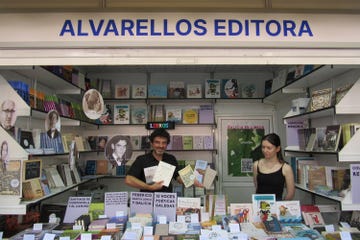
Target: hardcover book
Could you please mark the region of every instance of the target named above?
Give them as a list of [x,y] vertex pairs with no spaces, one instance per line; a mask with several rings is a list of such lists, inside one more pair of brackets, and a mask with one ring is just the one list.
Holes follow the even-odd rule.
[[200,84],[187,84],[187,98],[202,98],[202,85]]
[[130,122],[130,105],[128,104],[114,104],[114,124],[129,124]]
[[330,107],[332,102],[332,89],[330,88],[325,88],[327,89],[322,89],[313,91],[311,95],[311,101],[310,110],[313,111],[314,111],[325,108]]
[[128,84],[115,84],[115,98],[120,99],[126,99],[130,98],[130,85]]
[[162,122],[166,120],[165,115],[165,110],[164,105],[160,104],[155,104],[157,105],[151,105],[151,107],[150,120],[156,122]]
[[198,112],[199,116],[199,123],[202,124],[213,124],[214,122],[214,110],[213,105],[207,104],[209,105],[200,105]]
[[25,149],[34,149],[35,147],[34,142],[33,135],[32,131],[20,130],[20,134],[19,139],[20,137],[20,145]]
[[174,106],[170,107],[166,107],[166,121],[172,121],[176,123],[181,123],[182,121],[182,109],[181,107],[177,107]]
[[183,124],[197,124],[198,122],[198,109],[194,108],[185,108],[187,109],[183,109]]
[[147,96],[147,85],[145,84],[133,84],[132,87],[132,98],[135,99],[145,99]]
[[340,87],[335,90],[335,104],[338,104],[341,100],[347,93],[351,88],[352,88],[353,84],[347,84],[347,85]]
[[110,80],[101,80],[101,82],[100,91],[103,98],[111,98],[112,96],[111,83],[113,82]]
[[205,98],[220,98],[221,94],[221,89],[220,80],[218,79],[210,79],[205,81]]
[[311,227],[313,227],[324,226],[325,224],[324,220],[318,207],[314,205],[301,205],[301,211],[305,224]]
[[241,97],[244,98],[255,98],[259,95],[257,93],[257,89],[256,85],[251,83],[252,84],[244,84],[242,88],[242,92]]
[[193,136],[193,149],[204,149],[204,137],[202,136],[196,135],[198,136]]
[[300,201],[295,200],[293,201],[276,201],[276,211],[277,209],[276,215],[278,216],[278,220],[282,223],[301,223],[302,219],[301,213],[300,202]]
[[147,118],[148,116],[147,111],[147,107],[145,106],[132,106],[131,113],[131,123],[134,124],[144,124],[146,123],[148,119]]
[[221,84],[221,97],[224,98],[237,98],[241,97],[241,90],[239,85],[237,79],[222,79]]
[[167,85],[165,84],[152,84],[148,85],[148,98],[167,98]]
[[214,140],[213,136],[203,136],[204,140],[204,149],[208,149],[210,150],[214,148]]
[[24,200],[31,200],[39,198],[44,196],[44,192],[43,192],[41,184],[40,179],[33,179],[22,183],[22,187],[23,195]]
[[182,136],[182,146],[183,144],[182,149],[185,150],[192,150],[193,148],[193,136],[185,135],[187,136]]
[[273,81],[273,79],[270,79],[265,81],[264,92],[264,97],[266,97],[270,95],[271,94],[271,90]]
[[360,202],[360,164],[350,164],[350,175],[351,185],[352,203],[355,204],[359,204]]
[[168,94],[168,98],[177,98],[175,99],[181,98],[185,98],[186,93],[185,90],[185,83],[182,81],[170,81],[169,83]]
[[326,151],[336,152],[338,149],[339,143],[341,136],[341,127],[338,123],[337,125],[332,125],[326,126],[325,137],[324,141],[323,150]]
[[252,204],[250,203],[230,203],[230,215],[232,216],[236,216],[239,222],[242,223],[252,223],[253,221],[253,215]]
[[276,201],[275,194],[252,194],[252,200],[254,215],[254,221],[257,222],[262,222],[272,218],[270,217],[274,214],[276,214],[276,207],[275,203]]

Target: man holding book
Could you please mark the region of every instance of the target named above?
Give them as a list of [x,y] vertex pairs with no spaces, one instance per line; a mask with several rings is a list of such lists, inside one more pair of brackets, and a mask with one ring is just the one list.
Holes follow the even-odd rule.
[[[172,179],[176,179],[179,183],[183,184],[178,172],[180,169],[176,158],[172,155],[165,152],[167,147],[170,142],[170,136],[168,132],[164,129],[155,129],[150,136],[150,142],[153,150],[149,153],[139,156],[132,165],[127,173],[125,180],[126,184],[132,187],[137,188],[144,192],[172,192],[172,186],[171,182],[168,186],[164,186],[164,181],[153,182],[152,180],[160,161],[175,166],[175,170],[172,175]],[[195,186],[199,187],[203,187],[202,184],[195,180]],[[168,175],[165,172],[164,175]]]

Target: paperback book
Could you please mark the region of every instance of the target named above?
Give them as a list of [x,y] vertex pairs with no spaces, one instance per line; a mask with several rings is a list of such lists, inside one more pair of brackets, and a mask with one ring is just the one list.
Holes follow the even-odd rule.
[[218,79],[210,79],[205,81],[205,98],[220,98],[221,96],[221,89],[220,80]]
[[169,83],[168,94],[168,98],[177,98],[175,99],[181,98],[185,98],[186,94],[185,89],[185,83],[182,81],[170,81]]
[[132,95],[131,95],[133,99],[145,99],[147,96],[147,85],[145,84],[133,84],[132,87]]
[[222,79],[221,84],[221,97],[224,98],[239,98],[241,95],[240,87],[237,79]]
[[167,85],[165,84],[152,84],[148,85],[148,98],[167,98]]
[[322,89],[313,91],[311,95],[311,105],[310,110],[313,111],[314,111],[325,108],[330,107],[332,103],[332,89],[330,88],[325,88],[327,89]]
[[200,84],[187,84],[187,93],[186,97],[189,98],[202,98],[202,85]]
[[145,106],[132,106],[131,113],[131,123],[134,124],[144,124],[146,123],[148,119],[147,118],[148,114],[147,113],[147,107]]
[[115,98],[122,99],[126,99],[130,98],[130,85],[128,84],[116,84],[115,87]]
[[114,124],[129,124],[130,122],[130,105],[128,104],[114,104]]

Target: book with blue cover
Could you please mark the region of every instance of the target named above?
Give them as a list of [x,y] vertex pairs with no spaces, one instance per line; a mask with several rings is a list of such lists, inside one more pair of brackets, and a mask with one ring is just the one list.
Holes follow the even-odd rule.
[[167,85],[165,84],[152,84],[148,85],[148,98],[167,98]]

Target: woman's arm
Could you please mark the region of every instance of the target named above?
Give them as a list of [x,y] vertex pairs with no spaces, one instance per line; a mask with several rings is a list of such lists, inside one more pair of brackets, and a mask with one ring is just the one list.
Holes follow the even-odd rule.
[[294,175],[292,169],[289,164],[285,164],[283,169],[283,173],[285,178],[286,190],[286,195],[284,199],[285,200],[292,200],[295,194],[295,184]]
[[257,169],[259,161],[260,160],[256,161],[253,163],[253,180],[255,188],[256,190],[257,188]]

